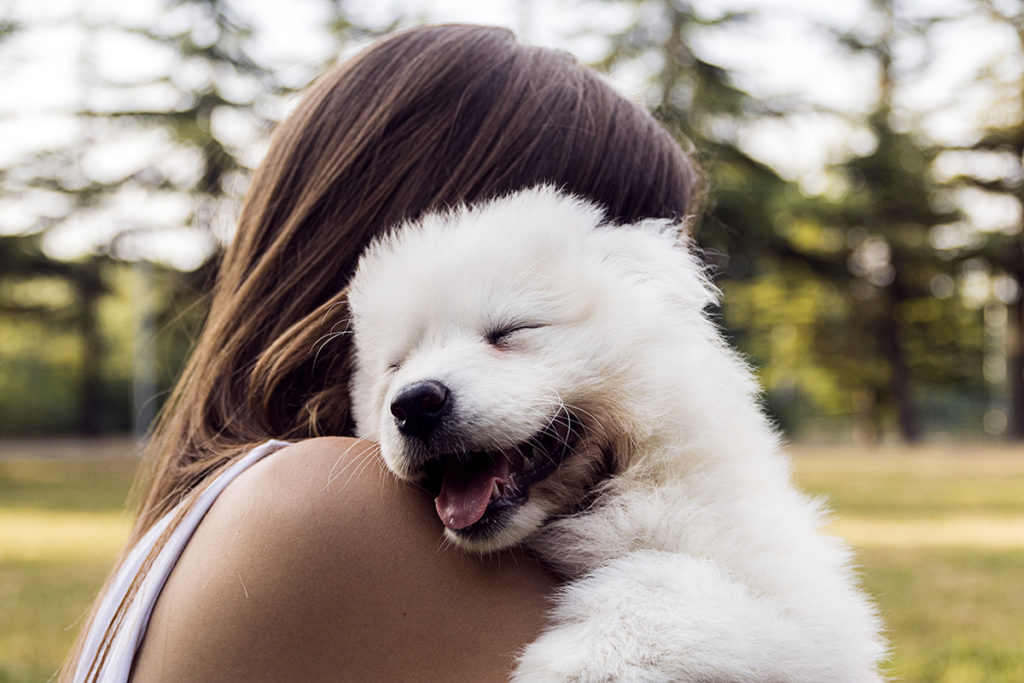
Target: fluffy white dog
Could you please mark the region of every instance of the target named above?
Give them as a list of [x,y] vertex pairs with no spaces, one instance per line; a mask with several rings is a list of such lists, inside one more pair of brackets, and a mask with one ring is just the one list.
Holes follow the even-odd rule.
[[363,257],[349,292],[357,357],[352,393],[359,435],[380,442],[384,460],[397,476],[431,490],[448,539],[471,552],[485,552],[518,544],[528,545],[567,580],[558,594],[547,631],[523,651],[514,677],[523,681],[874,681],[885,650],[877,615],[849,569],[850,553],[837,539],[821,534],[822,508],[795,490],[776,433],[759,409],[756,382],[704,313],[716,293],[670,221],[650,221],[628,226],[605,225],[600,208],[543,186],[481,205],[427,216],[374,243]]

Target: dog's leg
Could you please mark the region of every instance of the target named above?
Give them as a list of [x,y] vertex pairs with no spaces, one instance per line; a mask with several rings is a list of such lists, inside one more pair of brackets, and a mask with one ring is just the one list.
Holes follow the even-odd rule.
[[881,680],[873,666],[885,648],[878,642],[842,642],[836,631],[803,622],[724,575],[713,563],[684,555],[644,551],[615,560],[563,589],[553,613],[554,625],[523,652],[513,680],[520,682],[560,681],[822,681],[858,683]]

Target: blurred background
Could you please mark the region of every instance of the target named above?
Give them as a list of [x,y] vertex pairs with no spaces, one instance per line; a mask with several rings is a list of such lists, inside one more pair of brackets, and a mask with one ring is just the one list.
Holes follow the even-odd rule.
[[794,444],[797,477],[811,491],[829,496],[838,513],[834,528],[857,545],[867,585],[880,599],[894,638],[893,674],[903,680],[1024,681],[1024,11],[1019,0],[850,0],[810,3],[799,0],[378,0],[372,4],[334,0],[134,0],[0,0],[0,680],[44,680],[56,670],[127,531],[126,496],[139,443],[197,335],[218,256],[231,237],[241,198],[271,131],[314,77],[384,33],[421,23],[468,22],[508,26],[525,42],[565,49],[602,72],[621,93],[646,105],[697,157],[709,176],[709,199],[697,238],[726,296],[718,316],[729,338],[759,371],[767,408]]

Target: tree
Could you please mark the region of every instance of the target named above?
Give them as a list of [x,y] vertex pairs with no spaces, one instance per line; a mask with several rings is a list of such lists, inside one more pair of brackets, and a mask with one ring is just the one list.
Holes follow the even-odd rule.
[[[609,57],[600,65],[607,68],[639,56],[659,58],[654,114],[685,141],[691,141],[708,173],[711,201],[697,240],[708,251],[726,295],[722,314],[728,333],[761,367],[770,409],[786,424],[798,407],[837,417],[847,412],[863,415],[868,433],[879,434],[892,414],[905,441],[918,441],[922,433],[914,382],[927,381],[929,386],[976,387],[980,368],[980,346],[967,340],[979,321],[955,302],[933,298],[930,287],[936,277],[950,273],[955,264],[942,260],[928,241],[932,228],[961,218],[957,212],[941,207],[930,168],[940,149],[895,124],[893,97],[898,84],[892,54],[896,38],[928,27],[896,22],[891,2],[880,0],[875,4],[884,29],[873,35],[857,30],[832,33],[838,42],[860,54],[870,55],[878,65],[878,102],[865,127],[877,143],[870,152],[853,155],[833,169],[849,189],[844,196],[805,196],[796,184],[745,151],[743,135],[753,124],[812,109],[794,99],[764,101],[740,89],[729,71],[702,58],[693,46],[715,31],[731,31],[757,19],[754,13],[727,13],[708,19],[687,3],[668,0],[640,0],[637,22],[613,38]],[[973,365],[948,360],[967,353]],[[949,340],[929,346],[927,338]]]
[[[246,153],[237,140],[222,141],[215,118],[234,112],[234,130],[247,124],[254,140],[268,125],[260,110],[263,98],[279,94],[270,69],[257,63],[247,52],[248,26],[221,0],[186,0],[170,4],[156,26],[178,26],[173,30],[92,24],[85,15],[78,18],[83,37],[77,62],[79,90],[68,114],[80,131],[66,146],[38,150],[14,164],[1,178],[7,198],[38,199],[21,205],[42,207],[19,231],[21,236],[0,240],[4,279],[28,285],[46,278],[63,281],[70,293],[31,306],[34,320],[73,331],[79,343],[76,430],[90,435],[125,422],[106,418],[111,402],[126,407],[112,383],[116,381],[106,368],[111,355],[98,306],[110,292],[115,259],[160,258],[164,255],[145,242],[164,229],[191,229],[206,247],[192,267],[206,261],[218,243],[212,233],[216,222],[233,223],[234,205],[245,185]],[[97,57],[99,41],[112,35],[135,36],[180,64],[173,73],[130,83],[118,82],[102,71]],[[63,242],[69,235],[93,235],[93,249],[72,258],[53,258],[45,247]],[[133,140],[138,164],[113,173],[91,162],[109,147],[106,158],[132,157],[117,146]],[[170,110],[132,107],[149,99],[154,90],[177,101]],[[16,299],[4,298],[0,312],[25,318]],[[174,219],[161,218],[168,203],[192,207]],[[185,278],[161,277],[156,280],[174,288]],[[176,77],[184,71],[199,75],[191,80]],[[172,293],[158,300],[181,300]]]
[[[283,82],[280,67],[260,55],[260,39],[240,4],[222,0],[167,0],[157,16],[143,25],[95,18],[85,6],[71,18],[29,21],[23,28],[29,33],[57,22],[70,23],[83,39],[76,62],[78,86],[54,112],[66,117],[77,133],[66,142],[38,149],[0,171],[4,203],[36,212],[0,229],[0,316],[22,327],[5,330],[23,336],[48,330],[34,350],[19,341],[16,360],[25,367],[23,390],[39,377],[76,377],[77,428],[89,432],[126,426],[123,417],[111,420],[111,410],[127,410],[126,348],[131,338],[123,328],[113,329],[104,311],[116,307],[120,324],[150,331],[135,345],[157,350],[143,376],[155,376],[162,387],[172,383],[203,316],[204,296],[220,247],[231,234],[239,203],[260,146],[278,114],[282,97],[306,82]],[[341,0],[327,0],[329,31],[339,42],[376,33],[350,19]],[[121,69],[111,69],[108,47],[129,40],[143,67],[127,77]],[[134,324],[127,314],[131,293],[141,288],[153,291],[136,298],[153,301],[153,309],[140,315],[154,324]],[[67,347],[70,337],[77,348],[74,361],[56,362],[49,346]],[[166,232],[176,233],[191,251],[167,250]],[[0,21],[0,40],[22,27],[17,22]],[[334,60],[332,56],[303,72],[309,78]],[[138,264],[135,280],[127,276],[123,261]],[[62,417],[70,412],[71,399],[60,402]],[[71,238],[79,244],[76,249],[61,248]],[[144,396],[138,405],[153,406],[155,400]],[[39,290],[39,296],[23,296],[31,287]],[[183,272],[147,262],[169,263]]]
[[[987,14],[997,27],[1008,29],[1015,39],[1017,50],[1015,55],[1000,55],[1000,62],[1013,64],[1017,75],[1007,84],[992,83],[1006,93],[999,109],[1013,113],[1012,117],[984,128],[976,141],[966,148],[969,152],[999,163],[1003,171],[997,176],[968,172],[958,174],[949,182],[953,187],[966,186],[979,190],[987,197],[1006,200],[1017,206],[1018,222],[1004,231],[984,234],[980,246],[966,250],[965,256],[978,256],[990,263],[996,275],[1001,275],[1013,284],[1000,294],[1002,301],[1007,307],[1007,375],[1010,400],[1008,432],[1013,438],[1024,439],[1024,9],[1010,3],[998,4],[992,0],[975,0],[974,5]],[[990,73],[987,80],[994,81],[995,77]]]
[[[922,371],[934,351],[919,343],[917,355],[909,353],[913,328],[909,309],[934,299],[930,288],[936,277],[952,275],[953,264],[940,258],[930,241],[931,230],[963,218],[955,208],[945,208],[936,200],[940,187],[930,172],[942,148],[924,142],[916,132],[900,128],[896,123],[894,99],[898,84],[893,54],[896,41],[928,28],[928,20],[920,25],[898,23],[893,0],[873,0],[882,27],[874,37],[851,32],[840,36],[840,41],[857,54],[868,54],[876,61],[878,73],[877,104],[865,123],[875,142],[871,152],[851,157],[837,168],[850,190],[837,210],[826,218],[843,228],[852,247],[849,262],[855,299],[855,317],[875,340],[875,353],[885,360],[884,384],[869,385],[875,403],[884,406],[889,396],[895,407],[901,437],[910,443],[923,437],[915,390]],[[951,373],[931,372],[933,382],[946,383],[964,379],[958,371],[963,362],[951,364]],[[927,336],[935,331],[927,328],[916,332]],[[956,299],[947,299],[947,307],[956,307]],[[936,319],[935,324],[950,324]]]
[[[760,100],[737,86],[729,70],[706,60],[692,47],[703,34],[733,30],[757,18],[753,13],[726,13],[712,19],[701,15],[690,4],[664,0],[648,0],[636,3],[638,20],[623,32],[612,37],[609,55],[599,66],[608,69],[634,58],[656,56],[661,66],[652,77],[657,87],[652,111],[696,156],[708,176],[709,198],[707,212],[698,231],[698,240],[726,294],[722,313],[727,335],[761,367],[769,408],[784,427],[794,428],[808,405],[835,414],[847,409],[835,400],[834,362],[824,345],[814,346],[821,330],[834,326],[837,309],[832,303],[848,278],[845,252],[817,221],[817,215],[794,181],[783,178],[774,168],[748,154],[742,143],[742,133],[756,122],[783,117],[809,108],[792,98],[776,101]],[[784,334],[797,345],[774,343]]]

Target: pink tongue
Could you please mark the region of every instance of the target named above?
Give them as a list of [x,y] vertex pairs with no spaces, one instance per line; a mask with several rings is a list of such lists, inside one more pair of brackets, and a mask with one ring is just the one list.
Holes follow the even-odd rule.
[[465,528],[480,520],[485,513],[495,483],[503,484],[507,482],[509,467],[508,461],[503,456],[499,456],[492,462],[485,458],[480,458],[480,462],[469,464],[452,461],[447,466],[444,473],[441,490],[435,501],[438,516],[446,527],[453,530]]

